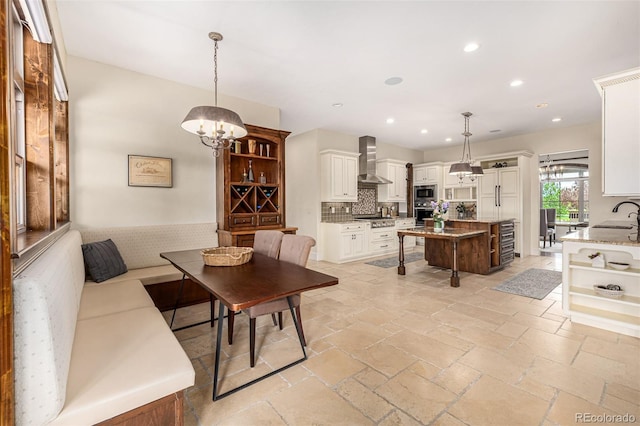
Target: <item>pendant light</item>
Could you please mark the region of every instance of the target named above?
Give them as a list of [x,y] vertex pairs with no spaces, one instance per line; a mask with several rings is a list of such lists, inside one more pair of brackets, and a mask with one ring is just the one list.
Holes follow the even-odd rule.
[[222,149],[229,149],[236,139],[247,135],[247,131],[244,124],[238,114],[233,111],[223,108],[217,106],[217,84],[218,80],[217,71],[217,60],[218,42],[222,40],[223,36],[219,33],[215,32],[209,32],[209,38],[214,41],[214,82],[215,106],[199,106],[193,107],[182,122],[181,127],[188,132],[193,133],[199,136],[201,143],[213,150],[213,156],[218,157]]
[[461,134],[464,136],[463,151],[460,162],[452,164],[449,171],[449,175],[457,175],[461,182],[464,177],[468,177],[473,181],[476,177],[484,174],[481,166],[473,166],[473,161],[471,160],[470,149],[470,143],[469,138],[472,134],[469,130],[469,119],[472,113],[468,112],[461,113],[465,118],[465,131]]

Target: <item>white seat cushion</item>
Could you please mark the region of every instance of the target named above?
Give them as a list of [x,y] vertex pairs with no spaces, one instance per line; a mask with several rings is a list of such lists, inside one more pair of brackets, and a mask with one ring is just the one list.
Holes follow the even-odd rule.
[[83,289],[78,316],[78,320],[101,316],[134,309],[148,307],[154,307],[153,301],[139,280],[129,280],[97,285],[88,285]]
[[98,286],[123,281],[137,280],[141,281],[143,285],[149,285],[179,280],[181,279],[183,274],[172,265],[164,265],[160,266],[149,267],[138,269],[133,269],[123,274],[102,282],[100,283],[96,283],[92,281],[87,282],[88,285],[96,285]]
[[156,308],[141,308],[77,321],[76,331],[68,380],[65,406],[51,425],[90,425],[110,418],[194,385],[195,374],[192,364],[160,313]]

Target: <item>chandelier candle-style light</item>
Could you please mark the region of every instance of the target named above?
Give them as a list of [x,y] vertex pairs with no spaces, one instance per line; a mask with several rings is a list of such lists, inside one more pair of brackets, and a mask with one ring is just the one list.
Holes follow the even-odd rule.
[[476,179],[476,177],[484,174],[481,166],[474,166],[471,158],[470,149],[470,143],[469,138],[472,134],[469,130],[469,119],[472,113],[468,112],[461,113],[465,118],[465,131],[461,134],[464,136],[463,151],[460,162],[452,164],[449,171],[449,175],[457,175],[461,182],[465,177],[469,177],[472,181]]
[[217,84],[218,80],[217,71],[217,60],[218,42],[222,40],[223,36],[219,33],[215,32],[210,32],[208,37],[214,41],[214,82],[215,106],[199,106],[193,107],[182,122],[181,127],[188,132],[193,133],[199,136],[201,143],[208,147],[212,148],[214,157],[218,157],[222,149],[229,149],[236,139],[247,135],[247,131],[244,124],[238,114],[233,111],[223,108],[217,106]]

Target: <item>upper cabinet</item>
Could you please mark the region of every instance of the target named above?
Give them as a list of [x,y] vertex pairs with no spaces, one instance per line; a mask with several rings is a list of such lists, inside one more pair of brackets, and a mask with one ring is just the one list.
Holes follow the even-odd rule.
[[436,164],[432,165],[428,164],[420,164],[413,167],[413,184],[416,185],[436,184],[437,185],[441,184],[442,176],[442,164]]
[[320,151],[321,167],[321,202],[357,202],[357,197],[358,158],[360,154],[348,152],[331,150]]
[[378,185],[378,202],[406,202],[407,198],[407,174],[406,161],[387,159],[384,160],[378,160],[376,163],[376,172],[379,176],[384,177],[392,181],[392,184],[382,184]]
[[640,67],[595,79],[593,80],[602,97],[602,141],[603,147],[602,180],[603,196],[640,196],[640,178],[638,174],[638,167],[640,160]]

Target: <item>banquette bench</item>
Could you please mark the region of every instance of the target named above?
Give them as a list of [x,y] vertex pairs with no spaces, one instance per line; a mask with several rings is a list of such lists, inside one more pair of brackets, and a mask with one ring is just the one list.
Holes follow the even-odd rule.
[[[159,253],[163,252],[212,247],[218,247],[217,223],[201,223],[197,224],[181,224],[123,227],[96,228],[80,229],[82,240],[84,244],[110,239],[114,242],[128,269],[127,273],[108,279],[105,283],[134,279],[140,280],[152,298],[156,306],[162,311],[174,308],[178,294],[182,274],[164,259],[160,258]],[[209,301],[209,294],[199,286],[187,280],[180,299],[180,306]]]
[[[145,288],[181,278],[181,274],[159,257],[159,252],[217,245],[216,224],[194,224],[101,229],[96,230],[69,230],[14,279],[14,353],[16,425],[90,425],[102,422],[106,424],[183,424],[183,389],[194,385],[195,375],[193,366]],[[99,283],[86,280],[82,243],[112,239],[126,263],[129,272]]]

